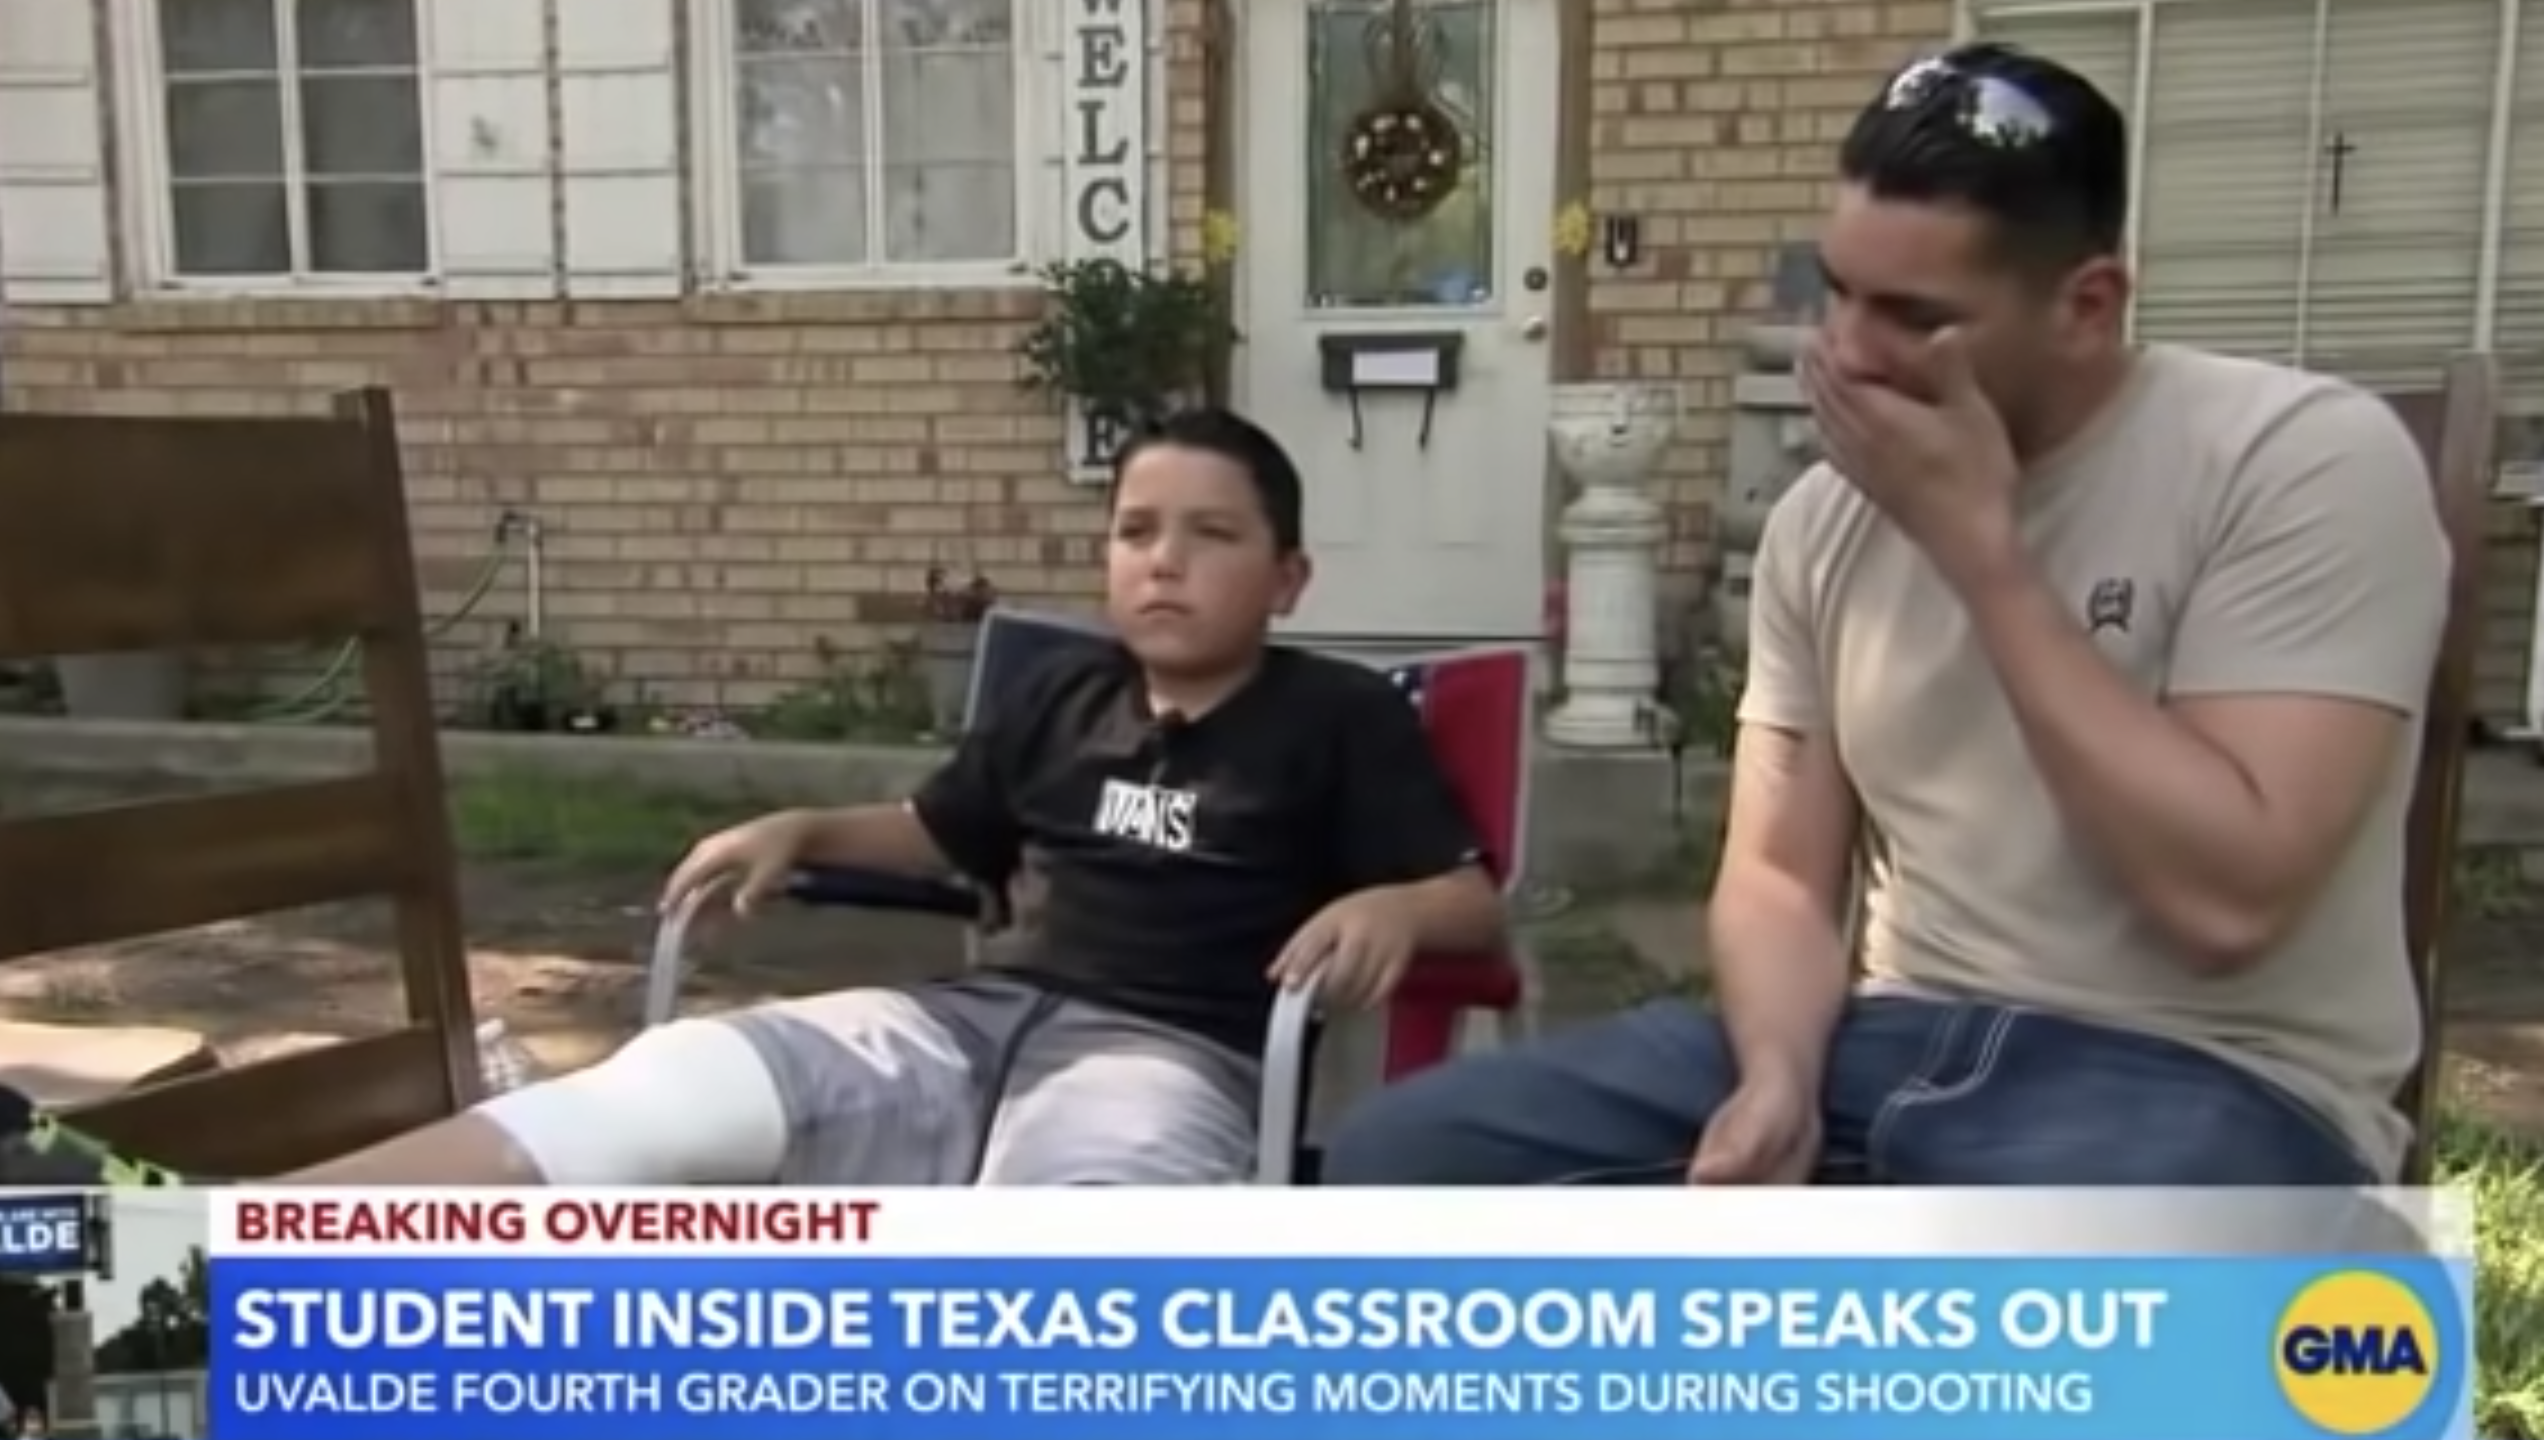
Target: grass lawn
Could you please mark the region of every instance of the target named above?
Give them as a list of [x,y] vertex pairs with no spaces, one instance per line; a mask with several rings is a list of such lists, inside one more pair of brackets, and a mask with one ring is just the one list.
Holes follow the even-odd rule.
[[469,860],[538,863],[577,871],[668,870],[694,842],[712,832],[780,807],[781,802],[704,798],[613,783],[585,783],[523,770],[455,782],[449,789],[455,841],[461,854]]
[[[2502,1133],[2463,1121],[2450,1121],[2440,1138],[2439,1165],[2444,1182],[2467,1189],[2478,1209],[2476,1429],[2487,1440],[2544,1440],[2544,1141]],[[576,783],[525,771],[457,783],[451,792],[454,826],[460,851],[472,860],[526,862],[593,871],[666,868],[699,837],[784,802],[712,801],[609,784]],[[1595,988],[1601,1009],[1649,994],[1655,979],[1612,934],[1576,915],[1545,937],[1539,951]]]
[[2544,1144],[2453,1119],[2442,1128],[2437,1160],[2443,1183],[2465,1188],[2476,1207],[2477,1227],[2475,1431],[2489,1440],[2544,1440]]

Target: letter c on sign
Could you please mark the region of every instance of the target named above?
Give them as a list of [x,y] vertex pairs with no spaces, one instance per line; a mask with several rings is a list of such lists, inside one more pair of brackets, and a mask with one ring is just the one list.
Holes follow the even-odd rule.
[[1077,221],[1083,237],[1100,246],[1108,246],[1122,241],[1131,231],[1130,198],[1126,182],[1117,176],[1090,180],[1080,191],[1077,206]]

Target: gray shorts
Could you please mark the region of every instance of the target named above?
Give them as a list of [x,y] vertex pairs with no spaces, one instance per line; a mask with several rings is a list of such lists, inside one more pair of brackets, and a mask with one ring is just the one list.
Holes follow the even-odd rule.
[[729,1025],[746,1038],[769,1072],[786,1113],[788,1143],[776,1181],[804,1185],[1218,1185],[1244,1182],[1253,1168],[1260,1075],[1256,1062],[1196,1036],[1110,1008],[1059,996],[1014,978],[977,974],[902,990],[856,990],[773,1003],[696,1022]]

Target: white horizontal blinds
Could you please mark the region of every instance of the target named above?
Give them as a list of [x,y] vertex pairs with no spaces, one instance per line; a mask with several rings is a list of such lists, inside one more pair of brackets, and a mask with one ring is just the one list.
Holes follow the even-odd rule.
[[114,299],[114,285],[95,19],[92,7],[69,0],[0,0],[0,298],[23,305],[102,303]]
[[683,291],[686,265],[680,169],[680,87],[673,0],[555,0],[562,129],[560,148],[567,293],[579,297],[677,296]]
[[2301,254],[2315,160],[2309,121],[2315,96],[2316,0],[2251,0],[2247,3],[2162,5],[2151,8],[2151,69],[2140,190],[2138,334],[2143,338],[2284,359],[2297,349],[2303,268]]
[[[2495,310],[2495,347],[2503,360],[2509,384],[2509,407],[2527,415],[2544,416],[2544,6],[2528,5],[2520,17],[2517,66],[2512,92],[2511,129],[2499,278]],[[2539,427],[2536,454],[2526,457],[2544,466],[2544,427]]]
[[2320,141],[2315,158],[2314,230],[2301,357],[2308,366],[2385,388],[2430,386],[2448,358],[2476,340],[2485,214],[2485,177],[2502,15],[2498,0],[2333,0],[2323,75]]
[[458,298],[540,298],[556,293],[556,191],[551,151],[546,27],[542,7],[519,0],[437,0],[425,13],[429,39],[437,249],[445,292]]

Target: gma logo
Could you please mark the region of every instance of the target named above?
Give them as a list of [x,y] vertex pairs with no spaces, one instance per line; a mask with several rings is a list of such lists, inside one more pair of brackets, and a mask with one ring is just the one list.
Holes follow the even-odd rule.
[[2430,1308],[2414,1290],[2393,1275],[2353,1269],[2319,1276],[2300,1290],[2282,1311],[2271,1356],[2278,1384],[2291,1409],[2319,1430],[2342,1436],[2377,1436],[2407,1425],[2435,1398],[2442,1370],[2448,1369],[2443,1339]]
[[2408,1375],[2428,1376],[2432,1370],[2423,1338],[2417,1326],[2388,1327],[2381,1325],[2300,1325],[2289,1328],[2281,1340],[2281,1363],[2299,1376]]

